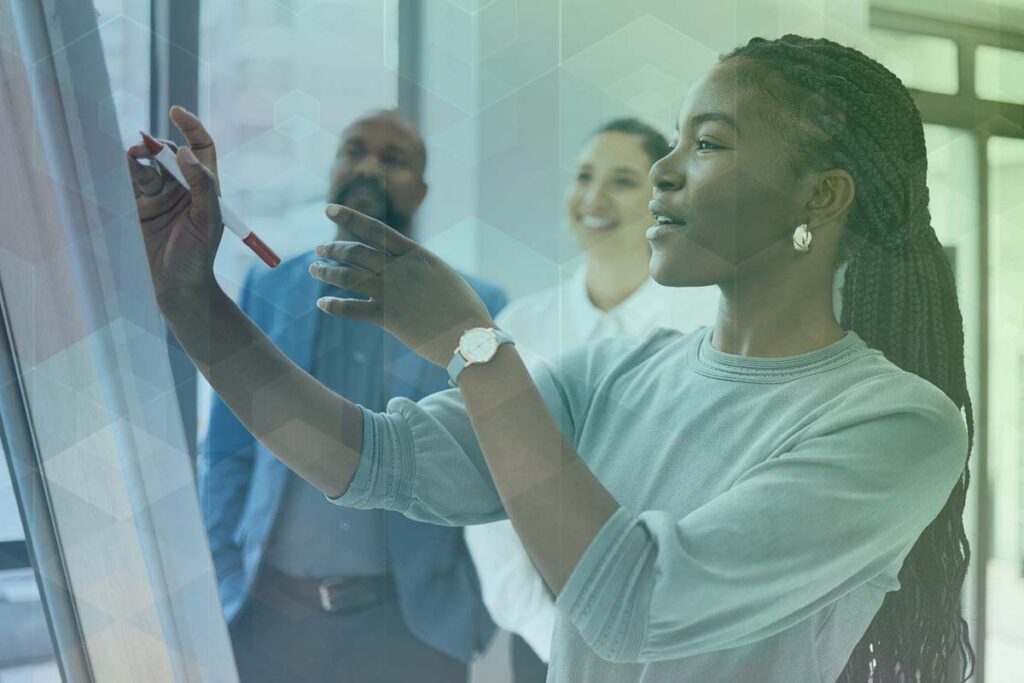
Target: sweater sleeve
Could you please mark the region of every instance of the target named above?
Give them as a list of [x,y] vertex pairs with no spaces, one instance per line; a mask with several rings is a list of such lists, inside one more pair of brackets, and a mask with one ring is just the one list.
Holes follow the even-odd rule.
[[[396,511],[413,520],[448,526],[468,526],[507,518],[459,391],[452,389],[434,394],[415,402],[405,398],[392,398],[383,414],[363,409],[363,443],[355,475],[346,493],[338,498],[327,498],[336,504],[363,509],[386,509]],[[563,396],[547,364],[539,363],[531,367],[531,373],[549,410],[562,430],[570,439],[573,432],[572,420]]]
[[[363,444],[355,476],[345,494],[328,500],[344,506],[367,509],[382,508],[399,512],[414,520],[449,526],[469,526],[507,518],[459,391],[454,389],[433,394],[415,402],[405,398],[392,398],[383,414],[364,410]],[[591,346],[573,350],[549,363],[528,353],[527,365],[539,392],[553,419],[569,442],[575,443],[577,426],[586,416],[594,385],[629,352],[636,353],[639,346],[635,340],[621,338],[605,340]]]
[[600,530],[577,565],[556,603],[599,657],[618,662],[640,662],[685,657],[746,645],[785,630],[901,562],[926,526],[937,516],[964,468],[967,449],[966,429],[958,408],[935,387],[902,372],[847,392],[827,414],[809,427],[796,446],[749,469],[727,491],[678,520],[660,510],[619,510]]

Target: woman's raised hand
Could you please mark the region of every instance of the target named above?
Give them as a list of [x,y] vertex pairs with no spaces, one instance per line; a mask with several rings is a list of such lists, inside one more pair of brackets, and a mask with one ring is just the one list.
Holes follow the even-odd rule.
[[342,228],[342,234],[353,236],[356,241],[336,241],[320,245],[316,251],[319,256],[336,261],[337,265],[320,261],[311,265],[310,273],[320,280],[368,298],[364,300],[332,297],[323,297],[317,302],[321,309],[332,315],[374,323],[382,327],[423,358],[443,367],[448,364],[463,332],[474,327],[493,327],[493,322],[486,307],[476,293],[459,274],[435,254],[381,222],[346,207],[331,203],[327,210],[328,216]]
[[175,153],[178,163],[191,188],[187,190],[154,161],[146,166],[138,160],[155,156],[143,144],[132,146],[127,153],[148,260],[158,304],[164,309],[178,298],[194,297],[214,286],[213,262],[223,231],[218,200],[215,147],[212,139],[198,118],[183,108],[175,106],[169,112],[170,118],[190,145],[177,150],[170,141],[160,141]]

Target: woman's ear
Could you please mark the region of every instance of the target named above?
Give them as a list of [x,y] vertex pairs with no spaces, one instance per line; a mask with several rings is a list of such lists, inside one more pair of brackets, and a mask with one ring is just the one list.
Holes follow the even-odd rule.
[[855,194],[855,184],[853,179],[847,171],[840,169],[833,169],[817,174],[814,191],[805,207],[808,213],[809,223],[812,228],[833,222],[841,224],[853,201]]

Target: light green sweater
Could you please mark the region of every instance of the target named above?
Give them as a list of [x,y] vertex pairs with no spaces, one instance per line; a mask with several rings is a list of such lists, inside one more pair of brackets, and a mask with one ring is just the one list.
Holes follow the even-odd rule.
[[[532,371],[550,410],[583,459],[622,507],[597,534],[560,594],[549,681],[672,681],[834,681],[887,593],[898,588],[897,572],[915,540],[940,510],[963,469],[967,449],[965,424],[956,406],[935,386],[894,366],[852,332],[826,348],[788,358],[751,358],[722,353],[711,345],[710,326],[687,335],[661,329],[641,341],[611,338]],[[454,389],[420,400],[392,399],[385,414],[365,413],[364,449],[353,483],[339,504],[394,509],[420,521],[463,526],[505,516],[458,392]]]

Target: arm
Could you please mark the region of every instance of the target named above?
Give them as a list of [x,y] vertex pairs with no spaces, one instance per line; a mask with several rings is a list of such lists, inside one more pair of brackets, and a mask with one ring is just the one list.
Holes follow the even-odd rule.
[[[510,521],[504,520],[498,522],[467,526],[464,533],[466,544],[476,568],[480,583],[483,601],[496,625],[522,637],[541,660],[548,663],[556,613],[553,596],[523,546]],[[525,351],[518,333],[536,322],[536,315],[521,315],[522,303],[509,305],[495,318],[497,326],[509,333],[517,340],[517,348],[521,353]]]
[[245,428],[296,473],[328,495],[339,495],[345,491],[354,474],[362,441],[362,415],[359,407],[328,389],[286,357],[220,288],[199,290],[177,290],[168,296],[161,307],[172,331],[198,368]]
[[962,473],[967,449],[966,429],[958,409],[937,389],[914,377],[921,390],[915,395],[907,391],[908,374],[870,383],[846,398],[838,415],[817,425],[789,452],[770,459],[744,473],[729,490],[679,520],[662,511],[618,511],[595,538],[556,602],[597,654],[612,661],[651,661],[692,656],[742,646],[771,636],[794,625],[900,564],[927,525],[936,517]]
[[[459,405],[442,412],[453,418],[441,429],[429,428],[435,418],[430,411],[393,410],[406,420],[371,417],[366,438],[375,446],[354,480],[351,495],[338,502],[356,506],[382,505],[416,519],[453,524],[479,523],[504,508],[545,580],[557,593],[591,541],[619,505],[593,475],[564,436],[514,347],[504,345],[489,364],[467,368],[460,377],[460,390],[472,429],[460,424]],[[318,246],[318,254],[346,265],[317,264],[310,270],[317,278],[369,297],[365,300],[330,299],[321,304],[328,313],[378,323],[417,353],[442,367],[447,364],[464,329],[494,326],[479,299],[453,269],[427,250],[379,222],[344,207],[332,206],[328,212],[344,232],[362,241]],[[500,502],[492,496],[464,500],[469,482],[495,483]],[[465,461],[477,464],[481,445],[485,467],[477,467],[477,477]],[[485,493],[485,486],[473,486],[473,492]]]
[[[218,395],[214,394],[206,438],[202,447],[197,469],[199,498],[215,567],[221,581],[241,567],[240,550],[234,540],[249,487],[255,450],[253,437],[231,412]],[[239,304],[242,309],[249,311],[252,278],[250,272],[243,287]]]
[[[131,147],[127,154],[156,300],[173,333],[238,421],[291,469],[332,498],[349,491],[345,501],[365,500],[367,491],[350,491],[362,451],[395,454],[403,443],[394,439],[407,433],[366,415],[369,426],[379,425],[380,437],[364,445],[364,415],[359,407],[327,389],[284,356],[223,292],[214,278],[213,261],[222,233],[216,178],[217,160],[213,141],[197,117],[177,106],[169,114],[190,145],[177,151],[177,159],[190,186],[188,191],[165,172],[142,162],[153,156],[143,144]],[[473,492],[464,515],[491,521],[503,515],[485,467],[471,456],[476,446],[463,412],[444,408],[440,412],[447,415],[447,426],[436,419],[421,421],[419,430],[444,446],[440,460],[450,459],[452,466],[439,491],[456,490],[456,498]],[[432,315],[431,329],[451,330],[461,325],[491,321],[486,307],[464,281],[455,274],[447,288],[432,288],[433,303],[446,302],[441,315]],[[379,323],[379,300],[357,301],[318,301],[325,310],[343,310]],[[362,480],[377,481],[376,461],[361,466]],[[471,452],[468,456],[450,445],[454,437]],[[387,491],[390,500],[407,491],[406,485]],[[434,334],[433,345],[447,346],[446,337]],[[356,253],[381,253],[355,243]],[[421,518],[437,517],[432,510],[420,509]],[[422,287],[412,287],[412,294],[423,295]]]
[[219,288],[213,273],[213,261],[222,233],[216,180],[216,157],[212,140],[196,116],[176,107],[171,110],[171,118],[191,145],[178,151],[177,158],[191,187],[188,191],[163,172],[138,161],[151,155],[144,146],[134,146],[127,152],[155,294],[161,310],[175,336],[220,397],[249,432],[303,478],[326,493],[336,495],[346,490],[355,469],[362,440],[361,409],[323,386],[286,357],[272,343]]
[[488,524],[465,527],[465,539],[479,576],[483,600],[490,614],[497,625],[524,638],[537,655],[546,663],[550,658],[550,647],[556,612],[554,601],[509,521],[501,521]]
[[580,558],[600,530],[619,508],[618,503],[590,471],[560,430],[515,348],[504,345],[489,364],[467,368],[462,374],[459,384],[467,412],[504,507],[515,529],[547,584],[557,593],[561,591]]

